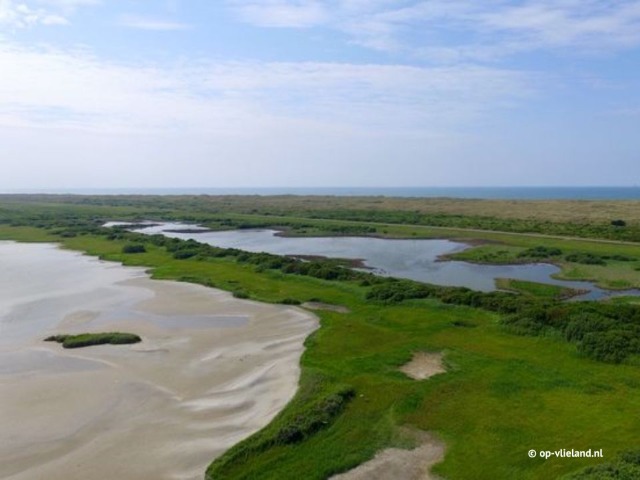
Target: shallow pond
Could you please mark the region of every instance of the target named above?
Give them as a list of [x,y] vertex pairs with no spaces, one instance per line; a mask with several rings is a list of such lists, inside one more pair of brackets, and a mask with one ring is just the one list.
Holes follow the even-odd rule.
[[[640,295],[640,290],[611,291],[598,288],[591,282],[558,280],[551,276],[561,271],[557,266],[541,263],[514,265],[481,265],[458,261],[440,261],[441,256],[470,248],[467,244],[448,240],[412,239],[395,240],[365,237],[289,237],[279,236],[277,231],[265,229],[250,229],[215,232],[208,231],[196,232],[198,227],[176,223],[163,223],[141,228],[135,231],[148,234],[163,234],[172,238],[192,239],[218,247],[239,249],[252,252],[264,252],[282,255],[313,255],[337,258],[361,259],[366,267],[376,274],[410,279],[439,285],[467,287],[479,291],[496,291],[495,278],[511,278],[551,284],[588,291],[588,293],[575,298],[587,300],[623,295]],[[191,230],[181,233],[171,230]]]

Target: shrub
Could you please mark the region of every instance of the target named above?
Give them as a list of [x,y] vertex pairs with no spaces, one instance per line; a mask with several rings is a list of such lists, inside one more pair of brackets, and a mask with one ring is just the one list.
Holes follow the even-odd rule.
[[594,359],[610,363],[621,363],[627,356],[630,349],[631,339],[628,332],[615,330],[603,332],[585,334],[582,341],[578,345],[578,350],[582,353]]
[[183,250],[179,250],[174,252],[173,254],[173,258],[176,259],[186,259],[191,258],[199,254],[198,250],[189,249],[185,249]]
[[298,300],[293,298],[284,298],[286,299],[282,299],[279,303],[286,305],[301,305],[299,304],[303,303]]
[[144,245],[142,244],[125,244],[122,249],[122,253],[129,254],[145,253],[146,249]]
[[640,478],[640,451],[628,451],[621,454],[617,461],[609,462],[587,467],[577,472],[562,477],[563,480],[630,480]]
[[601,257],[604,259],[610,259],[615,261],[619,261],[628,262],[637,260],[633,257],[627,256],[626,255],[614,254],[615,255],[605,256]]
[[575,253],[566,256],[565,260],[569,262],[585,264],[592,265],[607,265],[603,258],[597,255],[592,254],[588,253]]
[[562,250],[555,248],[551,248],[543,246],[536,246],[523,251],[518,254],[518,257],[523,258],[545,258],[562,255]]
[[322,428],[328,425],[339,415],[346,405],[355,395],[355,390],[351,388],[347,388],[330,395],[320,400],[305,411],[305,415],[299,415],[280,429],[276,436],[276,443],[283,445],[296,443],[313,434]]
[[407,299],[413,299],[426,298],[432,295],[434,292],[433,288],[427,285],[407,280],[388,279],[387,281],[374,285],[369,291],[366,296],[366,300],[372,300],[387,304],[392,304],[399,303]]

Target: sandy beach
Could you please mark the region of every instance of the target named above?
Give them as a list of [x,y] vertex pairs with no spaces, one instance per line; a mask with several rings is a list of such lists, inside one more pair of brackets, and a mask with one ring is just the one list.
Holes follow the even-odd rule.
[[[52,245],[0,242],[0,425],[0,478],[13,480],[62,479],[202,479],[208,463],[231,446],[267,424],[294,395],[299,377],[299,361],[305,337],[317,327],[317,318],[299,309],[236,299],[226,292],[183,283],[150,280],[142,269],[130,268],[61,250]],[[135,345],[95,347],[65,351],[60,345],[41,342],[45,336],[55,333],[115,331],[138,333],[144,341]]]

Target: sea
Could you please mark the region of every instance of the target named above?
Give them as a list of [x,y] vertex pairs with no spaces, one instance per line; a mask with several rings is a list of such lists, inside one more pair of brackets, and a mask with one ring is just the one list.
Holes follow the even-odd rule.
[[261,196],[284,195],[353,196],[370,196],[416,198],[434,198],[497,199],[550,200],[554,199],[573,200],[640,200],[640,186],[547,186],[505,187],[450,187],[431,186],[427,187],[279,187],[205,188],[83,188],[4,191],[0,193],[36,193],[94,195],[256,195]]

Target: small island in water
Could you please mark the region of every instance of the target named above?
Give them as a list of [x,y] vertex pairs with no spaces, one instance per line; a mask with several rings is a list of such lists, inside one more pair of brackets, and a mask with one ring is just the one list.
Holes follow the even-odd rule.
[[56,342],[62,344],[63,348],[78,348],[105,344],[118,345],[139,343],[142,339],[136,334],[116,332],[108,332],[106,333],[85,333],[72,335],[68,334],[59,334],[46,337],[44,341]]

